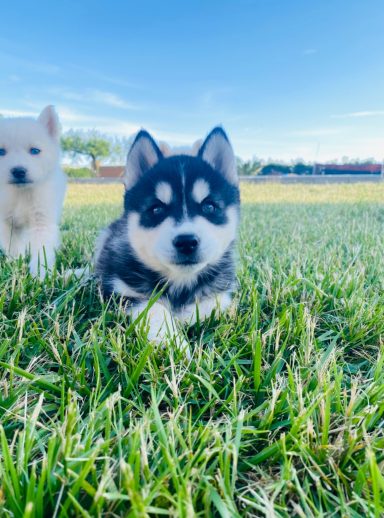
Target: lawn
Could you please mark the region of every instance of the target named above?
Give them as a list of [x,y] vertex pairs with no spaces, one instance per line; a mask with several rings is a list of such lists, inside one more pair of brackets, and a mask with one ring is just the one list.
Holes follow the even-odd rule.
[[[56,273],[44,285],[28,276],[25,262],[0,260],[0,517],[171,517],[247,516],[284,517],[379,517],[384,515],[384,257],[384,186],[377,184],[313,186],[267,184],[242,186],[243,216],[238,249],[239,288],[231,312],[199,324],[189,330],[193,358],[188,362],[177,349],[156,349],[134,330],[116,302],[102,303],[94,280],[78,282]],[[121,212],[121,187],[70,185],[63,222],[63,247],[58,259],[58,270],[80,266],[91,260],[96,232]]]

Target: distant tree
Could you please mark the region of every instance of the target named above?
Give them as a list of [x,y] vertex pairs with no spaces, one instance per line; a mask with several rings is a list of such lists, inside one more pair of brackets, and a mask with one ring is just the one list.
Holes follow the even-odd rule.
[[301,175],[307,175],[312,174],[313,168],[314,167],[310,164],[306,164],[301,162],[298,162],[293,166],[292,171],[294,174]]
[[95,132],[69,131],[61,138],[61,143],[63,151],[73,157],[80,155],[91,158],[91,167],[94,174],[97,174],[101,160],[107,158],[111,152],[111,147],[110,142]]
[[259,174],[260,170],[262,166],[262,161],[256,158],[250,159],[252,160],[245,161],[238,157],[237,158],[237,164],[238,174],[244,176],[250,176]]
[[290,166],[286,165],[270,163],[261,168],[260,174],[263,175],[286,175],[291,173],[292,172],[292,168]]
[[368,165],[378,163],[376,162],[378,161],[373,158],[359,159],[361,158],[351,158],[347,156],[343,156],[341,160],[341,164],[360,165]]
[[109,141],[111,149],[109,157],[104,162],[115,165],[121,165],[125,164],[128,152],[132,144],[134,137],[124,137],[105,135],[104,138]]

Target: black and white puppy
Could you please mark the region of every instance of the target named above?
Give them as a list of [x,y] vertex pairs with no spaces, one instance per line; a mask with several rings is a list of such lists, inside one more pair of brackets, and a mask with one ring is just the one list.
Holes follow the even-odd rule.
[[163,341],[168,332],[178,337],[175,324],[178,320],[192,325],[198,317],[202,321],[216,309],[223,310],[230,305],[232,292],[235,285],[235,271],[233,250],[239,219],[239,194],[236,162],[232,147],[224,130],[217,126],[193,154],[165,155],[147,131],[139,131],[128,154],[124,181],[125,185],[124,214],[101,234],[96,258],[96,271],[104,295],[118,294],[130,303],[128,309],[134,319],[146,310],[149,298],[158,290],[162,291],[161,297],[148,310],[147,316],[149,325],[148,338],[157,342]]

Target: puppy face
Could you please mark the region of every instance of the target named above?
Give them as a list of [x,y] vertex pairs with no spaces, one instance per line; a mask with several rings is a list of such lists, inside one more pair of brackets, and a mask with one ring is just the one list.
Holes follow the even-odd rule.
[[9,184],[21,187],[37,183],[45,179],[54,170],[58,163],[60,150],[59,139],[60,135],[59,122],[53,107],[48,106],[41,114],[37,120],[25,118],[0,119],[0,187]]
[[207,138],[196,156],[181,155],[164,158],[160,150],[147,132],[140,132],[133,145],[128,157],[125,181],[128,188],[125,197],[125,207],[128,224],[128,240],[138,258],[152,269],[161,273],[167,278],[175,282],[185,283],[209,264],[215,264],[227,250],[235,238],[238,221],[239,198],[235,160],[231,146],[223,130],[216,128]]

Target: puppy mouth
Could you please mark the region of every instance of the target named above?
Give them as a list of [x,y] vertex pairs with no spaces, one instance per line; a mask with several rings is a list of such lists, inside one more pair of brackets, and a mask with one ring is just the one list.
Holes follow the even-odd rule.
[[26,179],[17,179],[19,180],[13,179],[8,182],[12,185],[21,186],[28,185],[34,183],[30,180],[25,178]]
[[180,267],[185,267],[196,266],[202,263],[200,254],[196,253],[193,254],[174,254],[172,262],[175,266]]
[[175,261],[174,264],[178,266],[185,267],[191,266],[195,266],[200,264],[200,261],[190,259],[186,259],[186,260],[179,261]]
[[172,261],[173,268],[174,268],[180,272],[191,273],[200,271],[204,267],[206,263],[202,259],[201,257],[193,257],[187,258],[177,258]]

